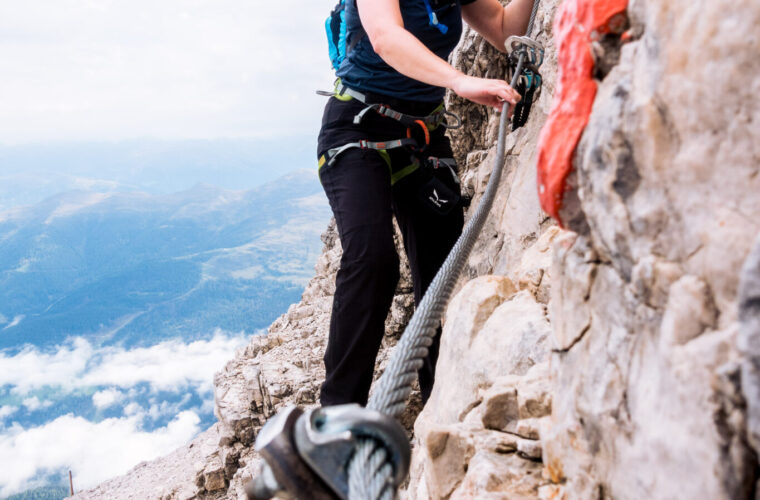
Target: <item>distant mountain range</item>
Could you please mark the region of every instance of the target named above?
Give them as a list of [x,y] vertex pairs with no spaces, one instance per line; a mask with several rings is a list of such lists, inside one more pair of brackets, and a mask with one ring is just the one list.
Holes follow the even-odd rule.
[[311,166],[315,161],[316,137],[287,137],[289,138],[254,139],[177,140],[173,141],[143,139],[115,142],[56,143],[9,145],[0,145],[0,211],[21,205],[36,204],[46,198],[65,191],[78,190],[105,192],[144,192],[154,194],[163,194],[186,190],[201,182],[229,189],[251,188],[259,184],[273,181],[292,170],[294,165]]
[[251,332],[265,327],[299,297],[321,248],[319,237],[329,218],[330,211],[314,171],[299,171],[249,191],[231,191],[203,184],[175,194],[162,195],[133,192],[86,190],[65,191],[36,204],[0,212],[0,349],[16,349],[26,343],[38,346],[56,345],[72,335],[83,336],[106,344],[117,343],[125,346],[150,345],[163,339],[177,337],[187,340],[210,335],[214,329]]
[[68,497],[70,489],[66,487],[56,486],[51,486],[49,487],[43,487],[7,497],[5,500],[59,500]]

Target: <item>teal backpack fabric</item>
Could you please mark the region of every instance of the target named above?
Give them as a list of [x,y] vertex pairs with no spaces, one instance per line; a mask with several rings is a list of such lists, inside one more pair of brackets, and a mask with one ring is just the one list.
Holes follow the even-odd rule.
[[[402,75],[382,60],[374,50],[361,24],[355,0],[341,0],[326,22],[331,61],[338,77],[349,87],[361,91],[390,96],[401,99],[428,102],[441,101],[445,93],[444,88],[429,85]],[[476,0],[399,0],[404,26],[436,55],[446,60],[460,39],[462,30],[461,5],[470,3]]]
[[352,32],[350,38],[346,21],[346,0],[340,0],[326,20],[325,26],[328,42],[329,56],[334,70],[338,69],[348,53],[359,39],[365,35],[363,29],[361,30]]

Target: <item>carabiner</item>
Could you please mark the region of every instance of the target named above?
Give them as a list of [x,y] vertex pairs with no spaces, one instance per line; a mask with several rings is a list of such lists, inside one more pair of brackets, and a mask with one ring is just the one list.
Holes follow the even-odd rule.
[[[414,120],[414,124],[419,125],[423,132],[425,141],[423,146],[419,148],[411,148],[417,151],[422,151],[427,148],[430,144],[430,133],[424,121],[417,119],[419,120]],[[407,128],[407,138],[413,139],[412,132],[412,128],[411,126]]]

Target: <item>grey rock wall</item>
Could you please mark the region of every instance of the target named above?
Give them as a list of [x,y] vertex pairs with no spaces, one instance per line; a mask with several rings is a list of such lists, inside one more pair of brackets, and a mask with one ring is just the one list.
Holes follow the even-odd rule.
[[[607,60],[592,116],[576,155],[571,230],[551,236],[550,266],[531,260],[536,242],[551,233],[536,201],[531,154],[546,105],[541,105],[523,131],[510,135],[506,178],[491,218],[470,262],[470,277],[491,274],[511,279],[513,293],[491,291],[481,277],[464,286],[448,311],[439,371],[458,376],[444,375],[417,423],[417,445],[410,494],[417,498],[503,498],[728,499],[755,498],[757,474],[758,392],[757,253],[740,270],[760,229],[760,132],[756,94],[760,81],[759,4],[751,2],[653,2],[633,0],[629,10],[633,40]],[[532,456],[502,443],[530,426],[520,420],[519,387],[532,379],[507,362],[513,355],[525,360],[545,342],[536,334],[534,346],[501,344],[519,332],[521,322],[503,317],[494,333],[491,307],[476,321],[466,305],[484,293],[501,305],[521,300],[520,285],[538,283],[537,303],[547,303],[552,333],[547,351],[549,369],[542,381],[543,400],[551,400],[551,417],[540,417],[533,434],[541,444],[542,473],[532,482],[513,483],[509,459]],[[479,193],[490,172],[488,145],[495,121],[483,111],[464,106],[466,115],[484,124],[479,132],[460,132],[463,149],[484,147],[467,156],[466,185]],[[491,52],[478,37],[465,39],[458,62],[476,74],[488,74]],[[554,74],[553,44],[545,42],[550,53],[544,74]],[[498,362],[492,359],[491,346],[503,355]],[[520,319],[540,317],[524,311]],[[736,295],[743,275],[742,296]],[[491,440],[476,439],[485,432]]]
[[[760,107],[754,95],[760,85],[759,43],[760,3],[749,1],[634,1],[630,3],[629,12],[636,39],[623,47],[620,60],[600,84],[591,119],[578,150],[576,188],[582,222],[574,227],[582,234],[567,237],[556,249],[551,314],[557,344],[552,359],[554,393],[551,435],[544,439],[544,461],[560,482],[567,498],[695,498],[728,499],[753,498],[758,460],[746,434],[747,385],[740,368],[752,365],[738,349],[737,292],[743,263],[760,228],[760,125],[756,120]],[[753,340],[760,332],[745,322],[744,338]]]

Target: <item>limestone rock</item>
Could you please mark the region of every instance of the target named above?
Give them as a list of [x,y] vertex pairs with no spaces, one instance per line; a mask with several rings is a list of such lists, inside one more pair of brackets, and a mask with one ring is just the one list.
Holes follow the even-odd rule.
[[758,115],[760,104],[751,95],[760,85],[760,64],[755,27],[760,20],[760,6],[755,2],[673,2],[634,1],[628,6],[634,39],[622,48],[619,63],[600,81],[594,109],[576,155],[577,178],[573,184],[587,229],[569,239],[559,238],[552,284],[551,315],[558,350],[551,357],[554,387],[551,429],[543,436],[544,460],[568,498],[703,498],[720,499],[749,498],[756,481],[756,454],[747,444],[738,367],[743,358],[737,346],[737,291],[741,265],[760,229],[759,123],[749,117]]
[[498,376],[510,374],[524,375],[530,367],[548,358],[548,339],[551,333],[543,306],[537,303],[532,295],[525,291],[519,292],[506,300],[503,292],[505,283],[510,283],[507,279],[488,276],[471,281],[452,301],[450,310],[458,313],[448,315],[442,338],[439,365],[448,369],[438,371],[435,386],[428,406],[435,408],[434,421],[440,423],[456,422],[462,419],[473,406],[479,403],[478,388],[490,386]]
[[541,466],[531,461],[525,460],[513,454],[497,454],[481,452],[473,456],[469,463],[468,470],[458,489],[451,495],[451,499],[460,499],[529,500],[537,498],[537,481],[541,481]]
[[224,466],[217,452],[215,454],[208,458],[208,461],[201,473],[202,483],[203,488],[208,492],[214,492],[226,489],[225,470]]
[[547,482],[540,477],[542,449],[537,419],[551,412],[550,377],[547,362],[550,331],[544,308],[528,290],[519,291],[507,277],[484,276],[467,283],[452,301],[444,328],[436,382],[431,398],[415,424],[416,445],[409,489],[410,498],[537,498],[538,487]]
[[[482,424],[486,429],[505,430],[534,440],[539,437],[524,436],[524,432],[528,432],[532,435],[538,433],[537,419],[550,415],[551,411],[552,389],[548,367],[548,363],[543,363],[531,369],[527,374],[520,376],[515,375],[500,377],[494,380],[490,388],[480,395],[483,402]],[[526,429],[531,424],[535,430],[532,433]],[[523,434],[517,429],[524,429]]]
[[681,278],[671,286],[662,322],[660,335],[663,342],[668,344],[681,345],[695,338],[709,328],[716,328],[717,311],[713,302],[710,290],[704,281],[689,275]]
[[756,240],[754,247],[743,267],[740,289],[739,310],[740,329],[738,342],[741,350],[745,357],[741,367],[741,388],[747,407],[747,416],[748,438],[756,451],[760,450],[760,235]]
[[482,418],[482,423],[485,428],[497,430],[506,429],[511,425],[515,428],[516,424],[519,420],[519,406],[518,402],[517,389],[510,385],[505,388],[492,387],[489,392],[483,398],[484,411]]

